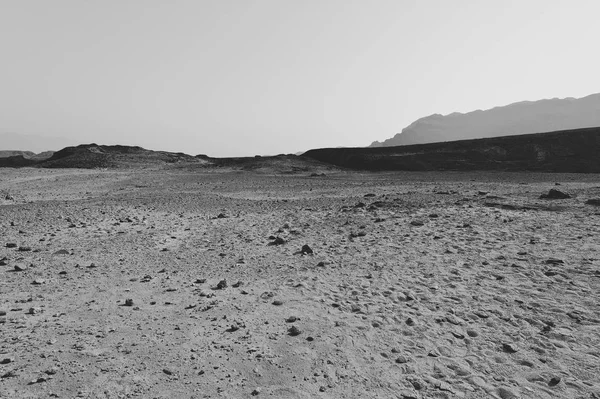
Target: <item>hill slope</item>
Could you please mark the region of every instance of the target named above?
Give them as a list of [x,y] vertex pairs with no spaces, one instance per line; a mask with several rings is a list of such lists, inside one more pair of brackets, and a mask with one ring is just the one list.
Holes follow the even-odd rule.
[[448,141],[516,135],[600,126],[600,92],[580,99],[570,98],[520,102],[483,111],[479,110],[465,114],[455,113],[445,116],[437,114],[422,118],[416,121],[391,138],[382,142],[374,141],[369,147],[383,147],[430,143]]

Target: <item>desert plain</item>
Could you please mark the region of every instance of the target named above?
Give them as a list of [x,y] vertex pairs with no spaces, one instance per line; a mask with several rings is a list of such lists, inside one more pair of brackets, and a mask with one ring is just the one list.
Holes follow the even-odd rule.
[[[173,167],[122,169],[0,169],[0,398],[438,398],[600,398],[600,208],[591,200],[600,198],[600,175],[484,172],[353,172],[331,168],[276,170],[205,169]],[[540,199],[553,188],[571,195],[564,199]]]

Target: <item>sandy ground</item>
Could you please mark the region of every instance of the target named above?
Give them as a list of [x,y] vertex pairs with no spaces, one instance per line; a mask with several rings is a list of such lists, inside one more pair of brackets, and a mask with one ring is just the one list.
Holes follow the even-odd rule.
[[[321,176],[173,170],[130,171],[1,169],[0,180],[0,398],[251,398],[600,398],[600,207],[585,204],[586,200],[600,197],[600,176],[484,173],[392,173],[386,174],[334,173]],[[573,199],[545,200],[537,198],[553,187],[573,194]]]

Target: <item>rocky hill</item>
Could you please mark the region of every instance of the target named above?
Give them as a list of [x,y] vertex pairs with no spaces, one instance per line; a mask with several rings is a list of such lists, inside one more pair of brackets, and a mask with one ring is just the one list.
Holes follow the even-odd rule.
[[600,93],[578,99],[570,98],[520,102],[483,111],[479,110],[465,114],[455,113],[446,116],[435,114],[416,121],[391,138],[382,142],[374,141],[370,147],[385,147],[461,140],[516,135],[600,126]]
[[140,147],[113,145],[99,145],[94,143],[68,147],[54,153],[35,154],[18,151],[6,151],[5,157],[0,157],[0,167],[76,168],[87,169],[109,168],[114,169],[157,168],[168,166],[174,168],[191,170],[197,168],[218,168],[265,173],[290,174],[307,172],[318,174],[338,168],[332,165],[322,163],[309,158],[299,157],[292,154],[282,154],[275,156],[264,156],[229,158],[214,158],[204,155],[191,156],[187,154],[148,150]]
[[375,148],[339,148],[319,149],[307,151],[303,156],[342,167],[364,170],[405,170],[409,171],[444,170],[493,170],[516,171],[535,171],[577,173],[600,173],[600,127],[546,133],[437,143]]

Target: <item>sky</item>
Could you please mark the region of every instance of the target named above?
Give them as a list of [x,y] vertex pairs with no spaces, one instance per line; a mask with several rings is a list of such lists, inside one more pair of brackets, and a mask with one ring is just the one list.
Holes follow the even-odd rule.
[[94,0],[0,0],[0,132],[64,138],[79,143],[137,145],[150,149],[220,156],[245,156],[293,153],[313,148],[345,146],[365,146],[391,137],[417,119],[436,113],[467,112],[527,100],[586,96],[600,91],[600,54],[598,50],[600,1],[594,0]]

